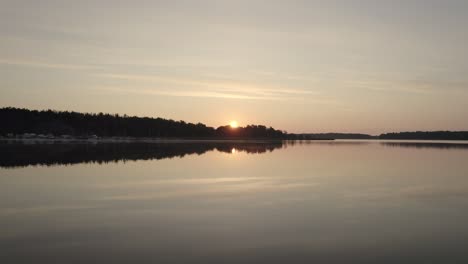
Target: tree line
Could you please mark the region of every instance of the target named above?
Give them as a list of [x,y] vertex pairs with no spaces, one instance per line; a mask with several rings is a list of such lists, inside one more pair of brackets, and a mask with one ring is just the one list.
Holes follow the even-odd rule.
[[409,132],[389,133],[383,134],[379,136],[379,139],[390,139],[395,140],[393,139],[408,140],[468,140],[468,131],[429,131],[431,132],[425,131],[417,131],[415,132]]
[[19,135],[27,133],[42,134],[50,134],[56,136],[64,135],[77,136],[86,136],[95,135],[101,137],[152,137],[171,138],[175,137],[180,138],[275,138],[280,139],[286,136],[285,132],[261,125],[251,125],[234,129],[228,126],[222,126],[215,129],[204,124],[200,123],[188,123],[184,121],[177,121],[169,119],[131,116],[115,114],[93,113],[82,113],[76,112],[48,110],[42,111],[23,109],[10,107],[0,108],[0,135],[7,136],[8,134]]
[[78,137],[95,135],[99,137],[174,138],[236,138],[243,139],[256,138],[302,140],[360,139],[433,140],[468,140],[468,131],[438,131],[426,132],[422,131],[380,134],[380,136],[373,136],[365,134],[338,133],[306,134],[293,134],[262,125],[250,125],[234,129],[229,126],[222,126],[214,128],[201,123],[190,123],[168,119],[130,116],[117,114],[91,113],[81,113],[77,112],[48,110],[42,111],[23,109],[11,107],[0,108],[0,136],[19,135],[29,133],[58,136],[67,135]]

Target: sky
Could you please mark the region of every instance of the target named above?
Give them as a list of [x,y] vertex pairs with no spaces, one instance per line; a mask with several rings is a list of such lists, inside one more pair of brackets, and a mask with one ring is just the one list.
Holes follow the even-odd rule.
[[237,119],[239,125],[263,124],[291,132],[358,132],[374,134],[397,131],[432,130],[468,130],[468,0],[406,0],[382,1],[374,0],[282,1],[206,0],[180,1],[104,1],[0,0],[0,107],[10,106],[37,109],[71,110],[83,112],[99,112],[158,117],[204,123],[216,127]]

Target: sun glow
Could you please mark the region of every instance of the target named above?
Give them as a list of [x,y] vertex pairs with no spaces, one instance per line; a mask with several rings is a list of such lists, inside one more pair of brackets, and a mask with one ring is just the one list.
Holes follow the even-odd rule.
[[237,128],[239,126],[237,121],[231,121],[230,123],[230,127],[233,128]]

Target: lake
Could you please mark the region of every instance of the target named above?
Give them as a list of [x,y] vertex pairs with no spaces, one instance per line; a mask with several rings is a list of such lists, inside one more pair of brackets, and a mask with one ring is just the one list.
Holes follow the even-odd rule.
[[460,142],[374,141],[314,141],[292,142],[235,141],[223,142],[180,142],[167,143],[83,144],[0,143],[0,263],[468,263],[467,241],[468,237],[468,144]]

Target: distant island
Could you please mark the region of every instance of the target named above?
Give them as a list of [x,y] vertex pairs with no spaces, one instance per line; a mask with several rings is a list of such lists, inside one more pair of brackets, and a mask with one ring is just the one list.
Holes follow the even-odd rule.
[[365,140],[372,139],[397,140],[468,140],[468,131],[443,131],[386,133],[378,136],[356,133],[307,133],[295,134],[262,125],[249,125],[245,127],[238,127],[234,128],[228,125],[216,128],[200,123],[190,123],[161,118],[141,117],[113,114],[95,113],[81,113],[77,112],[46,110],[40,111],[9,107],[0,108],[0,138],[72,139],[124,138],[129,138],[194,139],[257,139],[280,140],[323,140],[346,139],[361,139]]
[[468,131],[432,131],[428,132],[424,131],[419,131],[415,132],[409,132],[389,133],[383,134],[379,136],[379,139],[400,140],[468,140]]
[[354,133],[309,133],[305,134],[302,135],[304,135],[311,138],[320,139],[368,139],[377,139],[380,137],[366,134]]
[[352,133],[333,133],[303,134],[310,138],[321,139],[355,139],[368,140],[372,139],[389,140],[468,140],[468,131],[416,131],[414,132],[409,132],[387,133],[376,136],[366,134]]

